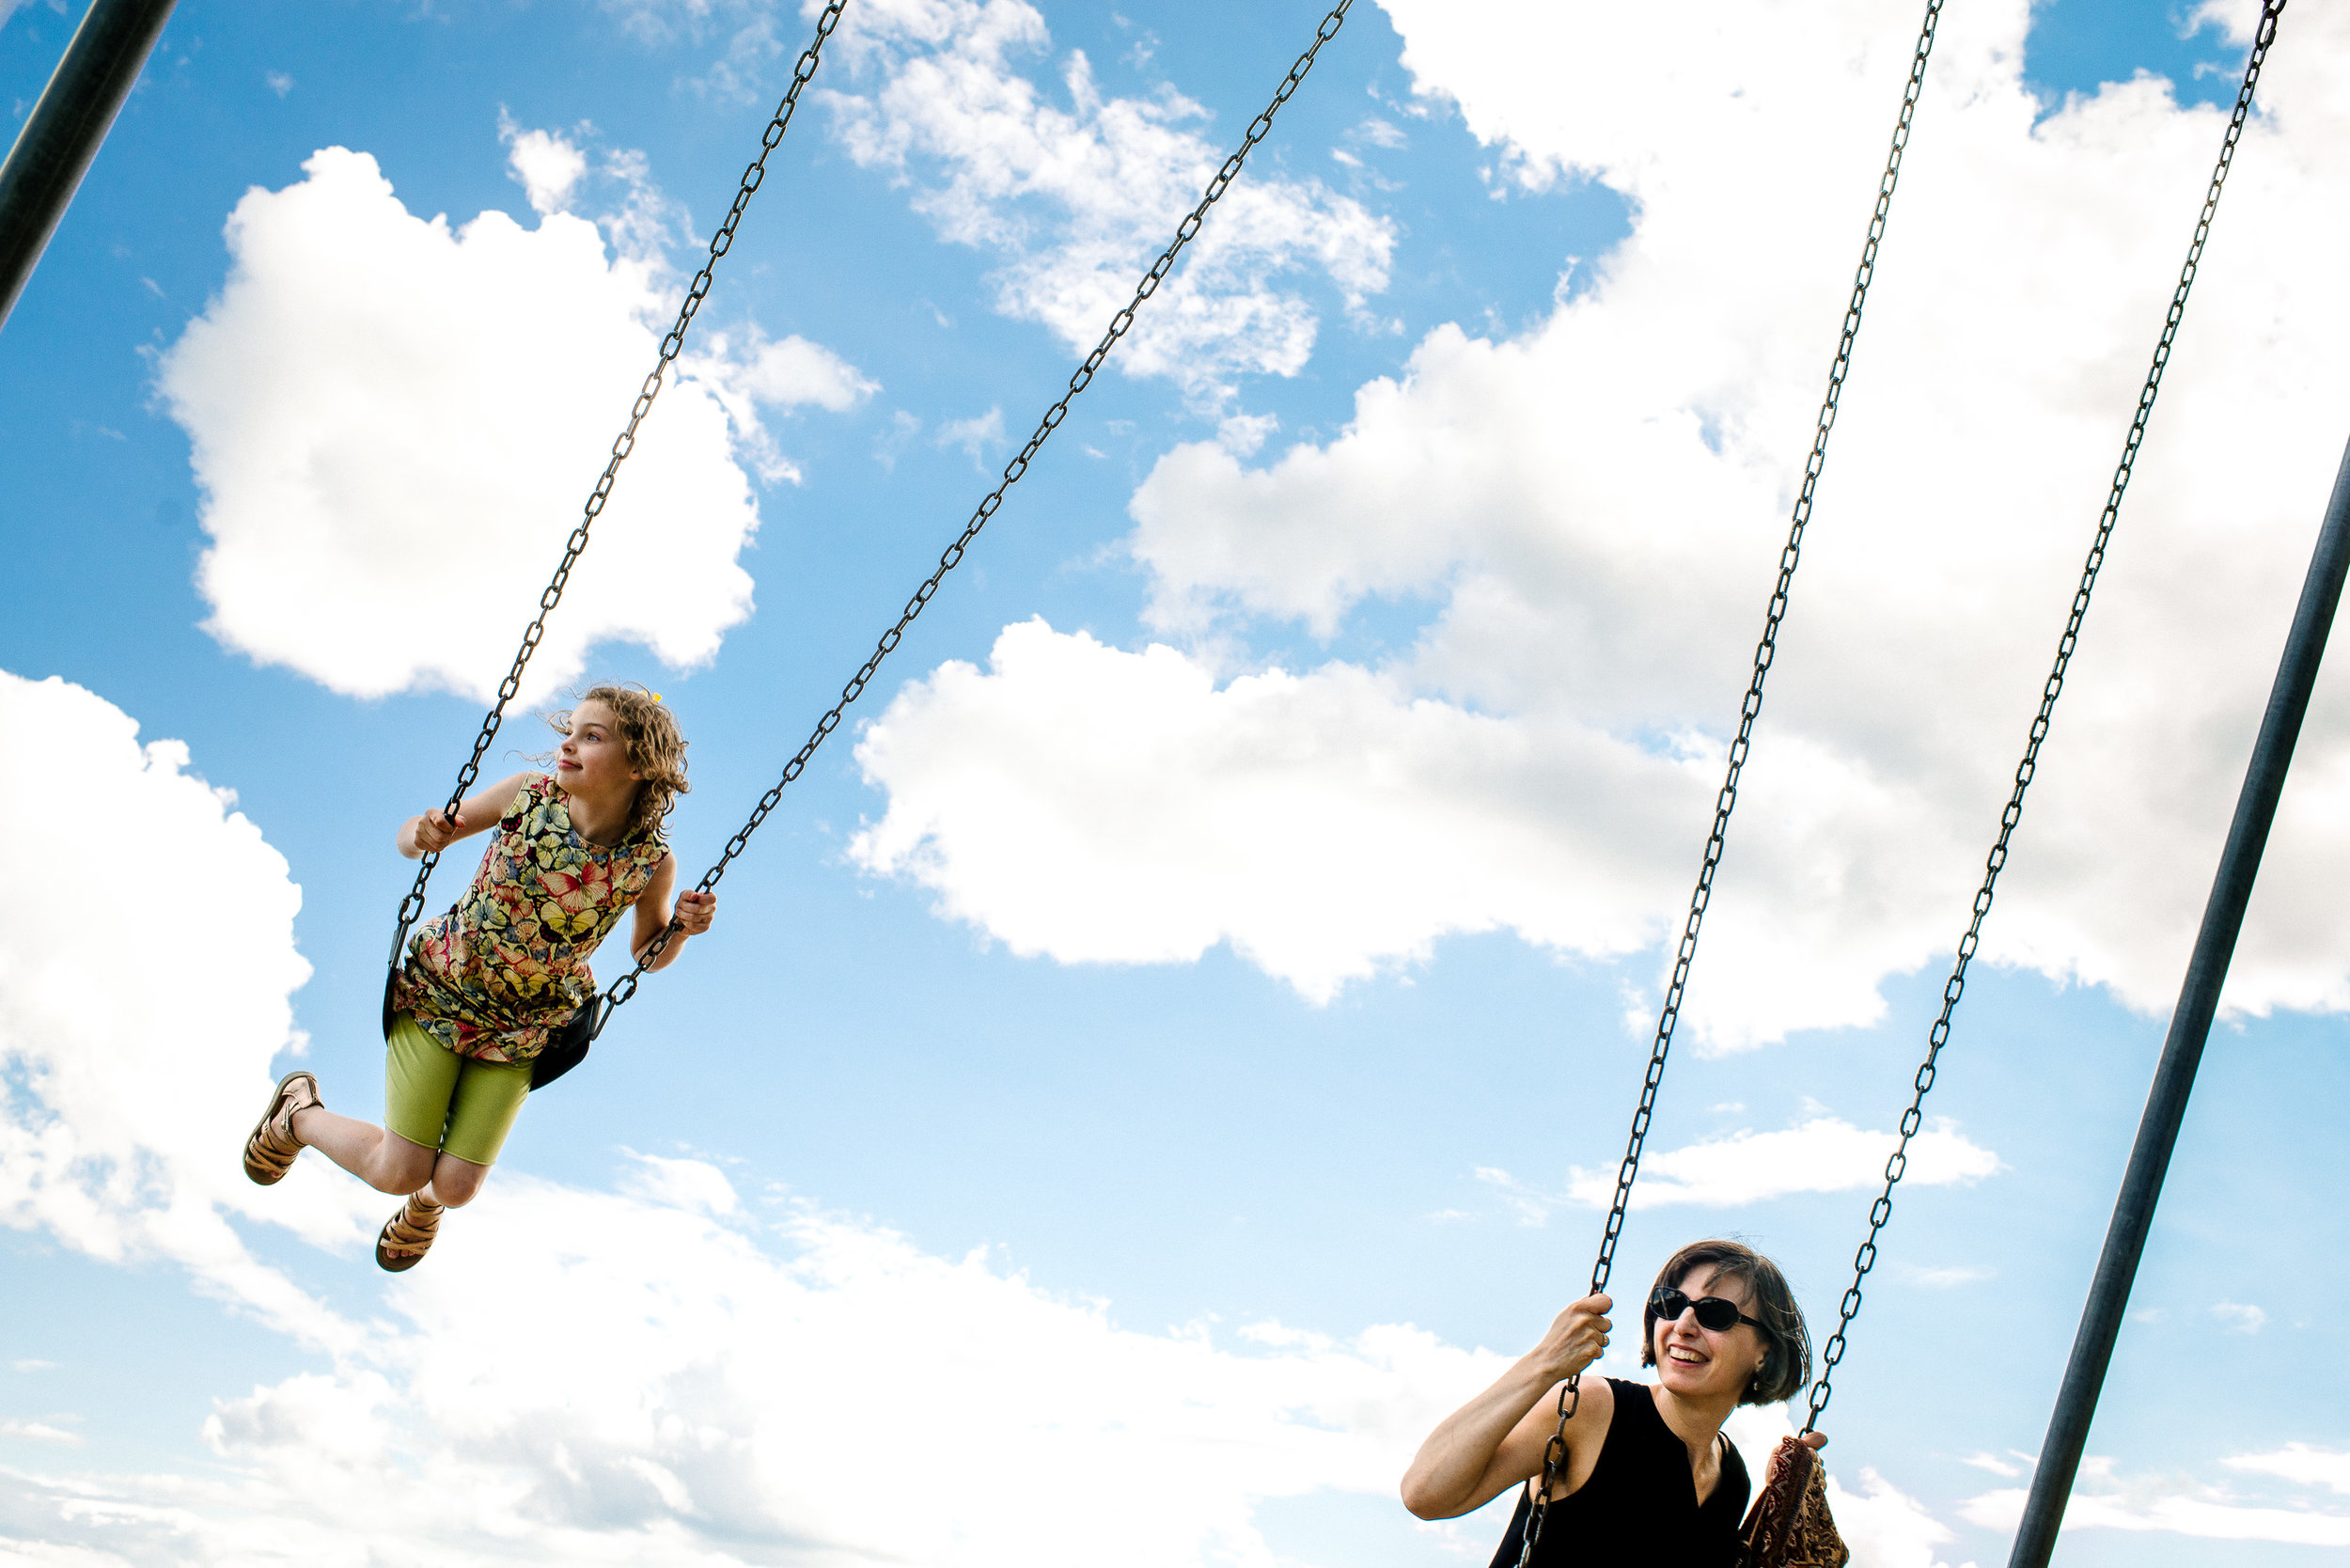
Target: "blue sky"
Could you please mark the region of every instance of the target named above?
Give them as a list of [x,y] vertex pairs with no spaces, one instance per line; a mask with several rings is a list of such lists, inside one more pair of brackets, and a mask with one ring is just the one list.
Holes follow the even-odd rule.
[[[1147,1491],[1145,1561],[1396,1565],[1484,1561],[1500,1512],[1417,1526],[1393,1497],[1417,1438],[1579,1294],[1916,18],[1905,6],[1700,6],[1666,39],[1626,7],[1360,6],[1210,226],[1194,315],[1114,362],[723,886],[719,929],[636,999],[581,1072],[533,1104],[477,1206],[416,1274],[373,1269],[381,1199],[321,1168],[258,1194],[233,1151],[274,1071],[300,1058],[363,1115],[380,1106],[374,1022],[389,918],[411,869],[389,849],[402,818],[443,793],[648,349],[729,194],[807,25],[754,0],[218,6],[187,0],[0,338],[0,668],[16,742],[0,764],[28,849],[0,933],[0,1560],[1072,1561]],[[1680,1241],[1742,1233],[1788,1267],[1825,1325],[1870,1199],[2232,92],[2245,8],[2060,1],[1951,8],[1621,1270],[1630,1296]],[[1049,400],[1187,200],[1152,203],[1222,154],[1311,32],[1312,9],[862,1],[759,195],[697,329],[727,341],[666,395],[549,660],[665,693],[692,740],[693,792],[673,824],[688,867],[708,862]],[[2345,429],[2332,294],[2349,38],[2319,7],[2289,16],[1991,933],[1930,1109],[1941,1142],[1905,1190],[1826,1423],[1863,1565],[1991,1564],[2024,1484],[2159,1042],[2170,995]],[[2350,1435],[2323,1303],[2350,1286],[2338,1247],[2311,1247],[2342,1148],[2350,928],[2325,896],[2349,860],[2350,698],[2324,682],[2090,1451],[2068,1562],[2330,1561],[2350,1536]],[[74,18],[36,0],[0,10],[0,94],[21,124]]]

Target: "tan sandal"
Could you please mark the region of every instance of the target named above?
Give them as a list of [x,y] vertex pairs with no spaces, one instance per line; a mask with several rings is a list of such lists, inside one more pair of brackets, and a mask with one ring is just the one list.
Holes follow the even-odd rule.
[[[307,1071],[296,1070],[280,1079],[264,1113],[248,1138],[243,1159],[244,1171],[256,1184],[275,1184],[289,1172],[305,1145],[292,1134],[289,1104],[295,1084],[307,1085],[308,1100],[291,1106],[293,1111],[323,1104],[315,1076]],[[282,1132],[276,1125],[281,1115],[287,1115],[287,1126]]]
[[374,1254],[379,1267],[388,1272],[401,1272],[415,1266],[431,1246],[446,1206],[422,1198],[420,1193],[411,1195],[380,1231]]

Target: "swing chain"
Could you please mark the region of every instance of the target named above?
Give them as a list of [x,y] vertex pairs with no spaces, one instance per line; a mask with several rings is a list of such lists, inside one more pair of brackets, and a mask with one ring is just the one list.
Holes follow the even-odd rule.
[[1929,1033],[1928,1049],[1914,1079],[1914,1095],[1899,1124],[1899,1140],[1885,1168],[1885,1184],[1871,1210],[1869,1232],[1855,1256],[1855,1278],[1841,1302],[1839,1325],[1823,1348],[1821,1374],[1810,1390],[1804,1435],[1814,1431],[1832,1395],[1832,1375],[1846,1351],[1847,1332],[1862,1305],[1862,1285],[1876,1262],[1878,1237],[1890,1219],[1894,1189],[1905,1173],[1907,1147],[1922,1125],[1922,1104],[1936,1079],[1937,1065],[2009,851],[2082,626],[2201,262],[2226,178],[2251,108],[2255,87],[2286,0],[2265,0],[2260,24],[2223,143],[2168,311],[2057,651],[1972,907],[1970,923],[1959,942],[1938,1015]]
[[[761,153],[745,168],[728,215],[709,243],[708,257],[687,290],[676,320],[662,340],[658,359],[635,396],[626,425],[613,443],[607,463],[584,506],[582,520],[569,534],[564,554],[540,601],[538,613],[525,631],[510,667],[497,688],[496,702],[486,715],[445,808],[453,819],[479,775],[481,763],[503,722],[504,712],[518,694],[525,667],[543,636],[546,619],[558,605],[575,564],[588,547],[591,526],[606,506],[621,463],[632,453],[639,426],[649,415],[665,382],[666,372],[682,350],[685,335],[708,293],[717,260],[728,253],[751,197],[763,181],[767,159],[783,139],[804,89],[820,65],[822,50],[838,24],[848,0],[831,0],[817,22],[814,39],[797,59],[791,82],[761,137]],[[400,904],[388,964],[398,968],[409,932],[424,909],[427,886],[439,860],[440,851],[423,854],[414,884]]]
[[[1831,368],[1752,669],[1700,870],[1681,937],[1593,1272],[1590,1294],[1603,1292],[1607,1284],[1710,898],[1779,632],[1785,615],[1841,397],[1850,369],[1866,304],[1936,33],[1943,0],[1928,0]],[[1567,1377],[1558,1399],[1558,1429],[1545,1447],[1541,1488],[1534,1496],[1518,1566],[1528,1568],[1546,1518],[1550,1492],[1566,1459],[1565,1429],[1579,1404],[1581,1372]]]
[[[979,503],[956,540],[941,555],[937,565],[906,603],[901,614],[810,733],[697,886],[699,891],[712,891],[791,785],[801,776],[822,743],[840,726],[846,709],[859,698],[879,669],[1000,507],[1008,491],[1023,478],[1043,444],[1064,420],[1073,401],[1084,391],[1199,230],[1208,212],[1241,172],[1246,156],[1270,133],[1276,115],[1298,89],[1322,48],[1338,35],[1355,0],[1340,0],[1319,24],[1313,41],[1296,60],[1264,109],[1250,123],[1242,141],[1209,181],[1198,205],[1181,221],[1174,237],[1140,279],[1131,300],[1113,317],[1104,334],[1069,380],[1067,389],[1044,414],[1021,449],[1005,466],[998,483]],[[594,1027],[599,1033],[613,1011],[634,995],[640,980],[681,927],[674,919],[606,994]]]

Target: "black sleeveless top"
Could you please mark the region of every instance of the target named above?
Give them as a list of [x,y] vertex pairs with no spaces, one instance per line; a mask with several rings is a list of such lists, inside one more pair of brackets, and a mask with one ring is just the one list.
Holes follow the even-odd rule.
[[[1687,1447],[1658,1415],[1649,1386],[1610,1377],[1615,1410],[1593,1471],[1583,1487],[1551,1503],[1530,1568],[1728,1568],[1734,1560],[1738,1531],[1748,1499],[1749,1480],[1737,1448],[1723,1436],[1720,1472],[1715,1490],[1701,1506],[1697,1502]],[[1531,1511],[1531,1485],[1522,1489],[1510,1527],[1493,1560],[1493,1568],[1517,1568]]]

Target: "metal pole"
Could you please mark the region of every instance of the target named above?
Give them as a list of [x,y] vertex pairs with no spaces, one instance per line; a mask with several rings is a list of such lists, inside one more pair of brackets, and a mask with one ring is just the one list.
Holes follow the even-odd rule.
[[149,56],[173,8],[174,0],[94,0],[0,170],[0,327],[4,324]]
[[2044,1568],[2049,1561],[2216,1009],[2350,564],[2350,450],[2340,469],[2236,808],[2045,1439],[2010,1561],[2010,1568]]

